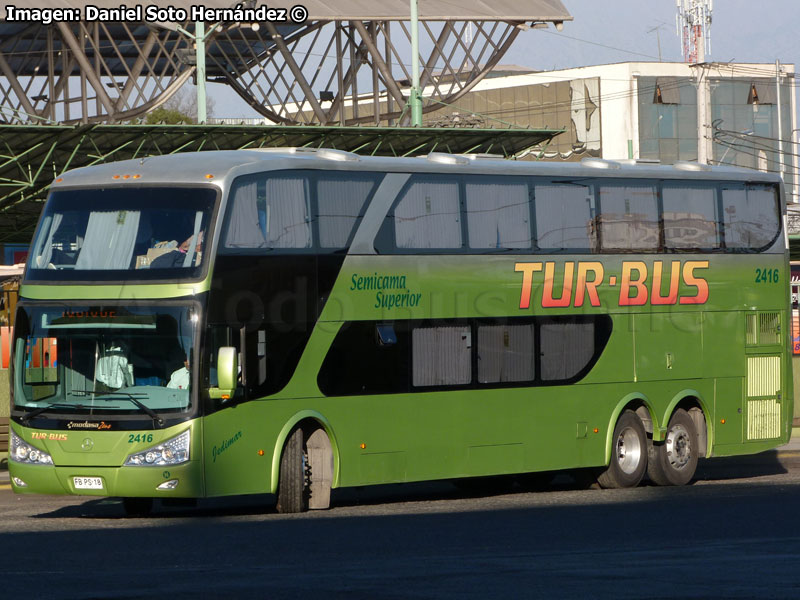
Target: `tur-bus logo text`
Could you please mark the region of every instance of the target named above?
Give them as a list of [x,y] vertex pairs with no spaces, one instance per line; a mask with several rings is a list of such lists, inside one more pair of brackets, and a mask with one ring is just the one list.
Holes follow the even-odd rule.
[[[668,261],[656,260],[650,269],[644,261],[626,261],[622,263],[621,276],[611,275],[606,279],[603,263],[594,261],[568,261],[560,265],[554,261],[540,262],[515,262],[515,271],[523,274],[519,308],[526,309],[530,307],[531,295],[534,283],[542,284],[542,308],[582,307],[586,300],[593,307],[601,307],[599,290],[600,286],[619,287],[618,306],[627,306],[693,304],[705,304],[709,297],[709,287],[706,279],[697,275],[696,271],[708,269],[709,261],[681,260]],[[556,278],[562,282],[559,290],[555,289]],[[681,282],[685,285],[684,290],[680,294]],[[666,292],[664,281],[669,281]],[[543,275],[543,280],[534,281]]]

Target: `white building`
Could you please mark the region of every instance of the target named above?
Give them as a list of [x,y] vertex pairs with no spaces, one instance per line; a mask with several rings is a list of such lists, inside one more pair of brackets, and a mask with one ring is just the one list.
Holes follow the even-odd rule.
[[533,151],[539,157],[552,160],[578,160],[585,156],[619,159],[630,158],[674,163],[679,160],[699,160],[713,164],[730,164],[783,174],[790,199],[797,201],[797,157],[791,142],[796,127],[794,82],[794,65],[752,64],[630,62],[547,72],[520,72],[520,68],[498,68],[453,105],[425,115],[426,125],[452,126],[519,127],[566,129],[548,145]]

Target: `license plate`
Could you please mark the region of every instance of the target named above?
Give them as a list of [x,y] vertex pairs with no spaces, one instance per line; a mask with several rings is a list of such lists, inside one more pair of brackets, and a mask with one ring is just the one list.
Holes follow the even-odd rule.
[[73,482],[75,489],[82,489],[103,490],[103,482],[102,478],[98,477],[74,477]]

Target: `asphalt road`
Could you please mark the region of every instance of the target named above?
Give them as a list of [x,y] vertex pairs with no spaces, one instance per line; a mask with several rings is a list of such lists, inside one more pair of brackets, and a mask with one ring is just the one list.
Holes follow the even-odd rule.
[[640,487],[632,490],[583,489],[570,477],[562,474],[542,492],[516,487],[509,493],[463,492],[449,483],[417,484],[335,492],[333,510],[279,516],[270,508],[267,496],[206,501],[193,508],[160,507],[148,518],[126,519],[119,501],[13,495],[0,476],[0,543],[4,576],[0,586],[4,598],[348,598],[781,598],[800,598],[800,443],[752,457],[702,461],[695,484],[681,488]]

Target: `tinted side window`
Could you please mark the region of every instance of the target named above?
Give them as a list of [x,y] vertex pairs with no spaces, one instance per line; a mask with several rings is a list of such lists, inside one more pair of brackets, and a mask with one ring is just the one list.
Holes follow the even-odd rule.
[[248,251],[261,250],[265,252],[319,249],[326,251],[346,248],[349,243],[380,177],[378,173],[357,173],[326,171],[276,171],[239,177],[231,186],[220,251],[228,254],[243,250]]
[[532,317],[438,321],[350,322],[344,324],[331,345],[320,369],[317,380],[320,390],[327,396],[401,393],[429,391],[433,388],[492,388],[558,385],[576,382],[586,375],[601,355],[611,335],[612,321],[608,315],[583,315],[570,317]]
[[412,334],[412,369],[413,377],[412,382],[414,387],[425,386],[461,385],[470,383],[472,379],[471,370],[471,328],[467,325],[447,327],[434,327],[414,328]]
[[334,174],[322,172],[316,180],[315,185],[317,192],[319,223],[319,244],[321,248],[342,248],[347,247],[364,212],[366,203],[376,186],[376,177],[372,174],[338,173]]
[[722,193],[723,224],[726,247],[730,249],[759,249],[771,243],[780,232],[780,222],[777,192],[774,186],[751,184],[744,186],[723,186]]
[[567,182],[561,183],[555,182],[551,184],[537,184],[534,191],[537,238],[537,246],[543,250],[570,250],[585,251],[596,248],[596,232],[593,226],[594,208],[594,195],[591,187]]
[[514,249],[528,249],[532,247],[531,237],[529,195],[528,186],[525,180],[513,178],[503,178],[482,177],[466,179],[465,191],[469,247],[475,249],[505,248]]
[[577,376],[590,362],[595,354],[595,325],[593,321],[583,321],[573,318],[564,318],[550,322],[543,322],[540,326],[541,364],[541,380],[546,381],[569,380]]
[[402,194],[393,211],[394,223],[394,234],[396,247],[402,249],[453,249],[462,247],[462,234],[459,189],[458,181],[454,178],[423,176],[414,176]]
[[318,375],[318,387],[327,396],[400,393],[409,391],[410,330],[408,322],[380,323],[372,321],[344,323],[331,346]]
[[482,383],[534,381],[535,375],[534,325],[530,323],[522,325],[483,325],[478,327],[478,344],[477,348],[478,370],[478,381]]
[[659,216],[656,187],[652,185],[623,184],[617,185],[601,185],[599,191],[601,216],[600,221],[601,246],[604,251],[625,250],[635,250],[654,251],[659,248]]
[[243,178],[235,183],[231,191],[223,245],[228,248],[307,248],[311,246],[311,224],[310,183],[308,177],[302,174],[274,174]]
[[718,232],[718,210],[716,188],[708,186],[702,187],[693,185],[665,184],[662,190],[663,210],[664,244],[667,249],[713,249],[721,247]]

